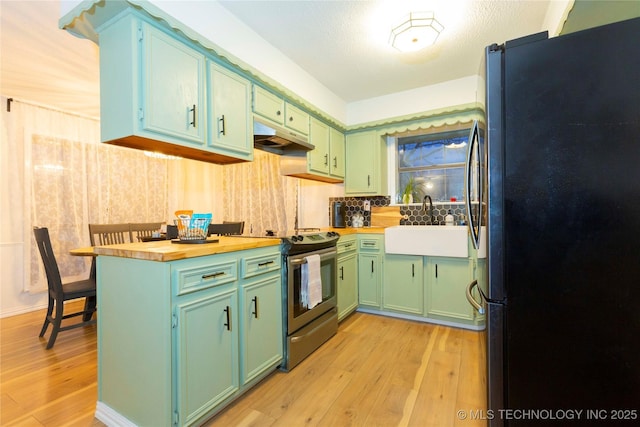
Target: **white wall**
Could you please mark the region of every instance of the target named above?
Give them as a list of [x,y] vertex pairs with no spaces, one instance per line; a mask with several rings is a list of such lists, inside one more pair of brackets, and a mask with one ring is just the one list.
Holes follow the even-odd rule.
[[329,226],[329,197],[344,197],[344,184],[331,184],[301,179],[300,182],[300,188],[298,204],[299,208],[298,221],[299,219],[299,227],[325,227]]
[[352,125],[394,117],[403,116],[415,113],[423,112],[451,106],[476,102],[476,93],[478,81],[478,75],[463,78],[392,94],[351,103],[347,107],[347,124]]

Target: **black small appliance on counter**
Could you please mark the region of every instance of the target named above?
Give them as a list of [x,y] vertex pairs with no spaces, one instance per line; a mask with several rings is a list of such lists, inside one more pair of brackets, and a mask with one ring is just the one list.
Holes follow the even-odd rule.
[[346,207],[344,202],[334,201],[332,205],[331,212],[331,223],[332,227],[337,228],[346,228]]

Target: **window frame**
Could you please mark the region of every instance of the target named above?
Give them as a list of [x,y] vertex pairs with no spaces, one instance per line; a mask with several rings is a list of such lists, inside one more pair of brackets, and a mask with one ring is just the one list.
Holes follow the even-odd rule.
[[[402,200],[403,189],[400,185],[400,173],[404,172],[454,169],[465,168],[466,160],[462,162],[456,162],[425,166],[421,167],[409,167],[401,168],[399,164],[399,140],[403,138],[417,137],[422,135],[427,136],[426,141],[439,141],[456,137],[465,137],[465,144],[469,143],[468,139],[472,124],[467,122],[427,129],[420,129],[409,131],[396,133],[388,137],[389,168],[393,168],[393,173],[389,173],[389,187],[393,196],[391,198],[391,205],[407,205]],[[456,203],[460,203],[464,202],[464,189],[461,189],[461,197],[457,198]],[[451,203],[451,200],[442,200],[434,203]],[[423,202],[419,200],[414,200],[411,204],[419,204]]]

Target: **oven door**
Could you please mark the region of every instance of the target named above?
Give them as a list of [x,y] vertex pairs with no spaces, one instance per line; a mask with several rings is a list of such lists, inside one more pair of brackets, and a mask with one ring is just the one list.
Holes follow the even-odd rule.
[[[336,257],[336,247],[331,247],[326,249],[289,256],[287,260],[287,330],[289,335],[301,328],[331,309],[335,307],[337,302],[336,291],[337,274]],[[306,263],[306,257],[315,254],[320,255],[320,274],[322,285],[322,302],[314,307],[310,309],[301,303],[301,275],[302,265]]]

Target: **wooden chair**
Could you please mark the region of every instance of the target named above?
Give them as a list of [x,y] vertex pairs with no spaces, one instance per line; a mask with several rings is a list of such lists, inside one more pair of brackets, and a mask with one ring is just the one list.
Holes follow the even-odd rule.
[[[51,245],[48,229],[34,227],[35,239],[44,264],[48,285],[48,304],[47,313],[39,336],[43,337],[50,323],[52,327],[52,331],[47,344],[46,349],[52,348],[59,332],[96,323],[95,319],[91,319],[93,314],[96,310],[96,282],[94,276],[86,280],[71,282],[66,284],[62,283],[57,263]],[[85,305],[82,311],[72,313],[64,315],[64,302],[80,298],[85,298]],[[84,321],[61,327],[61,320],[82,315]],[[55,316],[52,314],[55,307]]]
[[227,235],[238,235],[242,234],[242,230],[245,223],[225,223],[219,224],[210,224],[208,228],[208,235],[216,235],[220,236]]
[[[96,246],[128,243],[132,242],[131,237],[130,227],[128,223],[123,223],[119,224],[89,224],[89,233],[91,246]],[[96,276],[96,263],[95,258],[92,261],[90,276],[95,280]]]
[[223,224],[234,224],[238,225],[239,229],[239,232],[235,234],[243,234],[244,226],[244,221],[237,222],[231,221],[223,221]]
[[121,224],[89,224],[90,241],[91,246],[95,246],[128,243],[132,242],[132,238],[130,230],[130,225],[126,222]]
[[130,223],[130,237],[132,242],[138,241],[142,241],[142,237],[152,237],[153,232],[159,231],[163,223],[161,222],[153,222],[149,223]]

